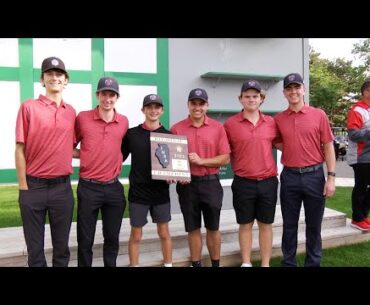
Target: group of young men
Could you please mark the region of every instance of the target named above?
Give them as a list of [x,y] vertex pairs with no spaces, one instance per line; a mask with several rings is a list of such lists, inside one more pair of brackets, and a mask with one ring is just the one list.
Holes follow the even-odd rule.
[[[202,216],[206,230],[206,242],[212,266],[220,267],[221,239],[219,228],[223,191],[219,178],[219,167],[230,162],[235,175],[232,183],[233,203],[239,228],[239,239],[243,267],[251,267],[252,229],[255,219],[258,223],[261,258],[261,266],[269,267],[272,245],[272,225],[274,221],[278,190],[277,168],[273,153],[273,147],[282,150],[281,162],[284,166],[280,179],[281,184],[280,197],[283,220],[283,235],[282,240],[283,266],[297,266],[296,257],[298,223],[302,201],[305,209],[306,233],[306,253],[305,266],[320,266],[321,254],[321,226],[326,198],[332,196],[335,190],[335,157],[332,134],[328,118],[323,111],[307,105],[304,101],[305,88],[301,75],[293,72],[284,78],[283,91],[289,105],[287,109],[273,117],[264,114],[259,110],[266,94],[257,80],[248,80],[243,83],[239,98],[243,109],[223,124],[207,116],[209,101],[207,92],[199,87],[190,91],[187,103],[189,114],[187,118],[175,124],[168,130],[159,122],[164,110],[162,98],[156,94],[145,95],[141,110],[145,118],[143,123],[129,129],[128,119],[114,110],[120,94],[118,83],[114,78],[104,77],[99,80],[96,92],[99,105],[94,109],[76,114],[75,110],[62,99],[62,91],[70,79],[64,64],[57,56],[43,60],[41,71],[41,82],[47,93],[21,104],[16,129],[16,165],[20,191],[19,200],[28,255],[28,266],[47,266],[44,251],[44,236],[46,213],[49,217],[53,249],[53,266],[68,266],[70,255],[68,244],[74,203],[70,181],[72,157],[80,159],[80,177],[77,191],[78,205],[77,220],[78,266],[92,266],[94,238],[99,211],[102,217],[104,243],[103,250],[104,266],[115,266],[119,249],[119,235],[126,203],[122,185],[118,179],[124,161],[131,154],[130,188],[128,196],[131,231],[129,241],[130,266],[138,266],[140,244],[149,211],[158,228],[163,255],[164,266],[172,267],[172,245],[169,227],[171,216],[169,184],[177,181],[153,180],[151,176],[150,132],[169,133],[187,136],[191,180],[177,183],[176,188],[188,238],[191,262],[194,267],[202,267],[202,237],[201,232]],[[323,162],[327,164],[328,176],[325,180]]]

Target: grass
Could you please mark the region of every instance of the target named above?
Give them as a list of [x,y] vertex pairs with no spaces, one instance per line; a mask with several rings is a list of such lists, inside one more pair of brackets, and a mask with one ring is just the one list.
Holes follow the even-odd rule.
[[347,216],[347,218],[352,218],[351,196],[352,192],[352,187],[337,187],[334,196],[326,201],[326,207],[345,213]]
[[[321,262],[322,267],[370,267],[370,242],[363,242],[361,243],[344,246],[334,248],[324,249]],[[276,257],[271,259],[270,266],[275,267],[281,267],[281,257]],[[304,254],[298,254],[297,257],[297,262],[298,266],[304,266]],[[256,267],[260,265],[260,261],[253,263]]]
[[[370,242],[363,242],[361,243],[338,247],[336,248],[324,249],[322,257],[321,266],[326,267],[366,267],[370,266]],[[337,187],[334,197],[327,200],[326,205],[329,208],[337,210],[346,214],[348,218],[352,217],[351,201],[352,187]],[[281,257],[276,257],[271,259],[270,266],[277,267],[281,266]],[[304,254],[299,254],[297,257],[298,266],[304,266]],[[259,267],[260,261],[258,261],[253,264]]]
[[[0,186],[0,228],[22,226],[22,222],[20,217],[20,213],[18,201],[18,186]],[[75,200],[73,219],[74,223],[77,219],[77,185],[72,185],[73,192]],[[127,200],[128,189],[128,185],[124,185],[125,193]],[[124,218],[128,216],[128,208],[126,204],[125,214],[124,212]],[[101,219],[101,216],[99,212],[99,219]]]

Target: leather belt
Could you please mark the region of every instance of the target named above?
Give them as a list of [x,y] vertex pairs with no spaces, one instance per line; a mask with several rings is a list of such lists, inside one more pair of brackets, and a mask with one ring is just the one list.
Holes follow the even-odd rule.
[[219,179],[219,175],[217,174],[213,174],[211,175],[201,176],[197,176],[191,175],[191,181],[194,182],[206,181],[217,180]]
[[262,177],[252,178],[246,177],[242,177],[234,174],[234,177],[238,179],[252,181],[263,181],[269,179],[274,178],[277,176]]
[[26,178],[31,181],[39,183],[48,184],[58,184],[67,182],[69,178],[69,175],[56,177],[54,178],[41,178],[27,175]]
[[79,178],[82,180],[88,182],[95,183],[93,184],[105,185],[112,184],[118,181],[118,177],[117,177],[113,179],[108,181],[101,181],[93,179],[83,178]]
[[322,168],[323,166],[323,164],[318,164],[316,165],[309,166],[303,167],[290,167],[284,166],[285,169],[295,172],[302,173],[300,174],[307,173],[317,171],[317,170]]

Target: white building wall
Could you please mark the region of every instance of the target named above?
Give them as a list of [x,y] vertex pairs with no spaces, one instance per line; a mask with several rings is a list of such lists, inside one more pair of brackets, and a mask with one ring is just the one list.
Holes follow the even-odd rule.
[[[152,38],[148,39],[104,39],[104,59],[104,71],[114,72],[143,73],[157,73],[157,39]],[[62,59],[70,76],[72,71],[92,71],[92,39],[67,38],[47,39],[32,39],[32,52],[33,68],[40,69],[44,57],[56,56]],[[20,81],[0,81],[0,91],[2,95],[1,101],[5,110],[0,113],[0,143],[2,143],[2,155],[0,159],[0,169],[15,169],[15,160],[14,156],[15,144],[15,130],[16,118],[20,104]],[[121,94],[117,104],[117,111],[126,115],[129,119],[130,127],[136,126],[144,120],[141,110],[143,97],[150,93],[157,93],[157,85],[128,85],[120,84],[120,90]],[[64,90],[63,95],[64,100],[75,108],[77,113],[84,110],[88,110],[94,107],[95,90],[91,84],[79,83],[71,77],[70,82]],[[19,67],[19,39],[0,39],[0,67]],[[41,94],[45,94],[45,88],[41,87],[39,76],[34,78],[33,88],[34,94],[28,98],[36,98]],[[79,160],[73,160],[73,166],[79,166]],[[129,159],[125,164],[131,164]],[[103,72],[99,77],[105,76]]]

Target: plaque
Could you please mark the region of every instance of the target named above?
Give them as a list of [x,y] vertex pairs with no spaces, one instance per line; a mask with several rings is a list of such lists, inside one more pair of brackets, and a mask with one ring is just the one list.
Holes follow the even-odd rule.
[[167,180],[190,181],[191,177],[190,172],[190,168],[188,158],[188,142],[186,136],[152,132],[150,133],[151,155],[151,169],[152,179],[157,180]]

